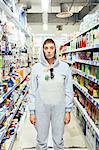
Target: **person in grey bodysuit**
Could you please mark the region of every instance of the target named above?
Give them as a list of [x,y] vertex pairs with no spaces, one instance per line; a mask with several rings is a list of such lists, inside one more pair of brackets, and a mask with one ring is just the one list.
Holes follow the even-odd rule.
[[63,136],[64,130],[64,124],[68,124],[70,122],[71,116],[71,112],[73,104],[73,93],[72,78],[71,71],[68,64],[59,60],[57,57],[56,47],[55,42],[51,39],[46,39],[44,42],[40,57],[40,62],[34,65],[32,69],[31,75],[30,86],[30,90],[29,94],[30,98],[29,104],[30,116],[30,122],[35,126],[37,133],[37,144],[36,149],[39,150],[47,150],[47,146],[48,136],[50,124],[51,122],[52,134],[53,144],[54,150],[63,150],[64,148]]

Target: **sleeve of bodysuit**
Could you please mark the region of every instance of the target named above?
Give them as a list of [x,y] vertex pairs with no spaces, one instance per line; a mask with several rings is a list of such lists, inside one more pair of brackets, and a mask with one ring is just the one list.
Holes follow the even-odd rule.
[[66,72],[65,85],[65,92],[66,98],[65,99],[66,101],[65,112],[71,112],[73,105],[73,97],[74,93],[73,95],[73,89],[72,76],[71,71],[69,65],[68,68]]
[[29,95],[29,102],[28,103],[30,114],[35,114],[35,104],[36,96],[37,84],[37,80],[36,73],[37,75],[36,68],[37,67],[33,66],[30,77],[30,82]]

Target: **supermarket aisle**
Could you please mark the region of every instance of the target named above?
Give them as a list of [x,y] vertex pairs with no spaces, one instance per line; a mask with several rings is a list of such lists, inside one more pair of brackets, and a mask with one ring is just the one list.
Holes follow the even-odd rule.
[[[78,124],[76,119],[72,114],[72,119],[70,124],[69,125],[65,127],[65,132],[64,136],[65,146],[67,150],[70,148],[72,150],[88,150],[86,141],[85,140],[84,135],[83,135],[79,125]],[[12,150],[24,150],[28,149],[28,150],[32,148],[30,147],[35,147],[36,143],[36,132],[33,126],[30,124],[29,119],[29,114],[28,114],[25,121],[23,126],[21,130],[20,129],[20,133],[17,136],[17,138],[14,145]],[[49,144],[47,145],[52,146],[52,141],[49,137],[49,142],[48,142]]]

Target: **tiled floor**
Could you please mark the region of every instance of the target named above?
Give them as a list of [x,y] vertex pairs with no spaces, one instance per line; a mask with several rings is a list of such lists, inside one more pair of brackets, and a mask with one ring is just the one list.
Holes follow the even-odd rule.
[[[80,128],[80,127],[77,122],[76,118],[72,115],[72,118],[70,124],[65,127],[64,140],[64,145],[66,150],[89,150],[86,143],[85,138]],[[30,150],[34,148],[31,148],[36,146],[36,132],[33,126],[33,125],[30,124],[29,119],[29,115],[27,115],[26,119],[23,126],[17,136],[12,150]],[[51,146],[52,146],[51,133],[50,134],[48,145]],[[51,147],[49,150],[53,150]]]

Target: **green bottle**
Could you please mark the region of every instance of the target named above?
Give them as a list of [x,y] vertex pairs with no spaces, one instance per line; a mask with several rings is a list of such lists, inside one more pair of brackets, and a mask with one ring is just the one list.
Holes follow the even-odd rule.
[[99,67],[96,67],[96,79],[99,79]]

